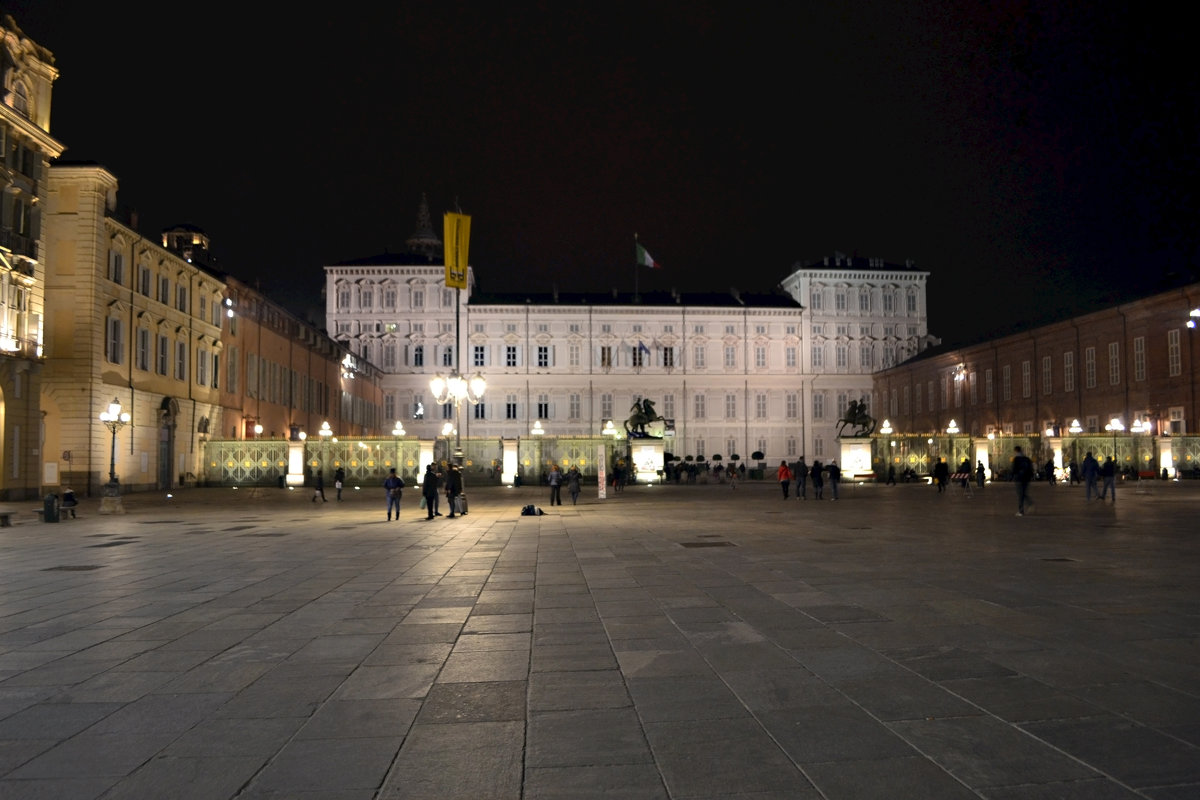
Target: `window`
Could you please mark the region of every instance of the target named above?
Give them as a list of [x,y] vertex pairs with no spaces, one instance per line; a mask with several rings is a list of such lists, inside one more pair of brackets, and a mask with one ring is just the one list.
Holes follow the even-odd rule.
[[754,350],[755,367],[761,369],[767,367],[767,351],[765,346],[757,345]]
[[795,393],[787,393],[785,396],[785,416],[789,419],[796,419],[798,416],[798,395]]
[[149,330],[143,328],[139,328],[136,335],[137,339],[136,344],[136,365],[138,369],[145,371],[150,370],[151,348],[151,335]]
[[725,325],[725,335],[736,335],[736,327],[733,325]]
[[825,397],[823,393],[817,392],[812,395],[813,411],[813,420],[825,419],[824,418]]
[[550,419],[550,404],[548,395],[544,394],[539,394],[537,398],[537,417],[540,419]]
[[883,312],[889,314],[894,313],[894,296],[889,292],[885,292],[882,296],[882,302]]
[[859,308],[860,312],[871,312],[871,297],[868,291],[863,291],[859,297]]
[[696,335],[702,335],[705,333],[705,329],[703,325],[695,325],[692,332]]
[[1065,352],[1063,355],[1063,372],[1064,392],[1075,392],[1074,357],[1073,352]]
[[865,345],[860,348],[860,367],[869,370],[872,366],[872,358],[873,352],[870,346]]
[[911,294],[907,296],[907,312],[910,314],[917,314],[917,299],[916,295]]
[[847,307],[847,300],[846,295],[843,291],[839,291],[834,294],[835,304],[835,310],[840,311],[846,311]]
[[990,404],[994,402],[994,396],[993,373],[991,367],[985,370],[984,376],[985,398],[985,403]]
[[704,345],[695,345],[693,352],[693,369],[703,369],[706,367],[705,358],[705,349]]
[[417,309],[423,308],[424,304],[424,293],[423,289],[413,289],[411,294],[412,308]]
[[176,352],[175,365],[175,373],[174,377],[178,380],[186,380],[187,374],[187,342],[176,342],[175,348]]
[[506,395],[505,408],[505,419],[510,420],[516,420],[518,411],[517,404],[517,396],[513,394]]
[[219,388],[220,362],[220,354],[215,352],[212,356],[211,383],[212,388],[216,389]]
[[455,364],[455,349],[453,345],[443,346],[442,355],[442,367],[453,367]]
[[669,419],[673,419],[675,416],[674,394],[663,394],[663,407],[662,416]]
[[513,345],[507,345],[505,348],[505,367],[514,367],[518,366],[518,362],[517,347]]
[[736,367],[736,347],[731,345],[724,346],[724,364],[726,368],[732,368]]
[[1031,363],[1028,359],[1021,362],[1022,398],[1028,398],[1032,396],[1032,386]]
[[919,382],[914,385],[914,411],[918,414],[922,413],[923,400],[922,397],[922,386]]
[[186,286],[179,284],[176,289],[176,307],[178,311],[188,312],[188,291]]
[[1109,378],[1110,385],[1118,385],[1120,382],[1120,369],[1119,346],[1119,342],[1111,342],[1108,346]]
[[416,345],[413,349],[413,367],[424,367],[424,345]]
[[696,438],[696,447],[697,457],[704,460],[705,444],[705,440],[702,438]]
[[737,415],[737,395],[732,393],[727,393],[725,397],[725,416],[729,419],[734,419]]
[[442,289],[441,293],[442,297],[441,302],[442,307],[447,308],[454,308],[454,292],[449,289]]
[[613,367],[612,350],[611,346],[600,346],[600,364],[602,368],[609,368]]
[[540,368],[548,368],[550,365],[550,346],[539,345],[537,348],[537,366]]
[[1011,401],[1011,365],[1004,365],[1002,368],[1002,380],[1001,397],[1002,401]]
[[364,310],[371,310],[373,307],[373,291],[370,289],[362,289],[360,297],[360,307]]
[[385,309],[396,309],[397,293],[394,288],[385,288],[382,294],[384,306]]
[[572,420],[578,420],[581,415],[581,395],[576,393],[568,395],[568,417]]
[[451,401],[442,405],[441,408],[443,420],[454,420],[454,405]]
[[767,395],[764,393],[756,393],[755,400],[755,415],[757,419],[765,419],[767,416],[768,404]]
[[477,420],[486,420],[486,409],[484,401],[481,401],[473,406],[473,418]]
[[785,348],[785,365],[789,368],[795,368],[797,365],[797,348],[794,346],[789,346]]
[[168,374],[169,366],[169,342],[167,336],[160,334],[157,338],[157,354],[156,373],[165,376]]
[[123,335],[123,323],[120,319],[109,317],[107,323],[107,334],[106,351],[107,359],[110,363],[117,364],[123,363],[123,352],[124,348]]
[[793,436],[788,436],[786,442],[786,457],[794,458],[797,454],[797,439]]
[[1134,371],[1134,381],[1144,381],[1146,378],[1145,337],[1136,337],[1133,341]]
[[706,410],[705,395],[698,393],[694,395],[694,400],[693,417],[696,419],[704,419]]
[[580,365],[581,355],[581,346],[577,344],[571,344],[569,347],[569,366],[577,369]]
[[1052,359],[1049,355],[1042,358],[1042,389],[1043,395],[1048,395],[1052,393]]
[[138,290],[141,295],[148,297],[152,296],[153,283],[151,272],[148,266],[143,265],[139,267],[138,280]]
[[[382,353],[383,368],[386,370],[395,370],[396,364],[397,346],[395,342],[388,341],[383,344]],[[395,413],[385,415],[390,418],[395,418]]]
[[839,344],[835,347],[836,368],[841,369],[845,369],[848,365],[848,346]]
[[206,386],[208,383],[208,371],[209,365],[207,349],[198,349],[196,364],[196,381],[198,386]]
[[384,401],[383,412],[385,419],[395,419],[396,415],[395,411],[396,407],[396,396],[392,393],[385,393],[383,399]]
[[813,344],[811,348],[811,365],[813,369],[824,369],[824,346],[821,344]]
[[601,417],[604,419],[611,419],[613,415],[613,395],[609,393],[601,394]]
[[486,346],[482,345],[475,345],[473,348],[472,362],[474,367],[481,367],[486,366]]
[[662,354],[663,366],[667,368],[673,368],[675,365],[675,348],[672,346],[667,346],[662,348]]
[[1181,354],[1180,333],[1179,329],[1173,329],[1167,332],[1168,360],[1168,371],[1170,376],[1179,376],[1181,373]]
[[1085,387],[1089,389],[1096,387],[1096,353],[1094,347],[1087,347],[1084,353],[1085,357],[1084,361],[1085,373]]
[[822,310],[823,306],[823,295],[822,291],[818,289],[813,289],[810,295],[810,306],[812,310]]
[[123,284],[123,254],[114,251],[110,251],[109,266],[109,272],[108,276],[111,281],[118,284]]
[[631,349],[631,365],[635,368],[641,368],[644,364],[642,346],[639,342],[639,346]]
[[412,419],[419,420],[424,419],[425,411],[423,400],[423,395],[414,395]]

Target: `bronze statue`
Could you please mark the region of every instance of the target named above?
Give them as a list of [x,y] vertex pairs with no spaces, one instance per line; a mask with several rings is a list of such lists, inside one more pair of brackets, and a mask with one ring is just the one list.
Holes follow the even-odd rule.
[[865,397],[860,400],[851,400],[845,413],[838,422],[837,435],[841,438],[844,434],[844,429],[850,425],[857,429],[850,433],[849,437],[868,437],[874,432],[876,425],[876,420],[867,413],[867,406]]
[[634,402],[631,408],[631,415],[624,423],[628,438],[650,438],[646,430],[646,425],[652,422],[663,419],[655,410],[653,401],[646,399]]

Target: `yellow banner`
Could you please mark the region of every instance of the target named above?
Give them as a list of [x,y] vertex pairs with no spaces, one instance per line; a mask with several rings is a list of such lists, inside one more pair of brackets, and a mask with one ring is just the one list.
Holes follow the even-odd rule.
[[467,289],[468,252],[471,216],[457,213],[445,213],[444,221],[445,285],[449,288]]

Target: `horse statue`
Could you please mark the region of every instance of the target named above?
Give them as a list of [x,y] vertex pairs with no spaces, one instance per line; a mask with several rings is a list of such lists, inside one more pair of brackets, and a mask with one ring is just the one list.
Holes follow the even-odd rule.
[[842,438],[845,427],[851,426],[857,429],[848,435],[854,437],[868,437],[874,432],[876,425],[876,420],[867,413],[867,404],[864,397],[861,401],[851,400],[846,412],[838,422],[837,435]]
[[655,410],[653,401],[646,399],[634,402],[631,408],[631,415],[624,423],[628,438],[650,438],[645,427],[650,423],[663,419]]

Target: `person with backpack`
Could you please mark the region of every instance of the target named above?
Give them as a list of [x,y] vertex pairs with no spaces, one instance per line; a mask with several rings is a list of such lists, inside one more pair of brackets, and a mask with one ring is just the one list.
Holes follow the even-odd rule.
[[1017,445],[1012,464],[1013,479],[1016,487],[1018,498],[1018,509],[1017,516],[1024,516],[1026,505],[1031,507],[1035,504],[1028,495],[1028,487],[1034,476],[1034,469],[1032,461],[1024,454],[1021,447]]

